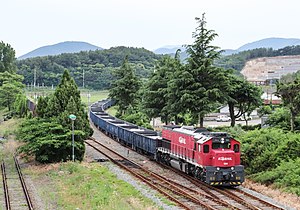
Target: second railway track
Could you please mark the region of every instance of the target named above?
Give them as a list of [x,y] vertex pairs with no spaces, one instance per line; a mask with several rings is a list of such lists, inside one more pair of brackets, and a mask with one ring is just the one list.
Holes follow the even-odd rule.
[[29,193],[24,180],[23,175],[21,171],[19,163],[16,157],[11,158],[7,159],[4,162],[3,160],[1,164],[2,180],[2,187],[4,192],[3,193],[5,202],[3,205],[3,209],[12,210],[29,210],[33,210],[33,207],[32,202],[30,198]]

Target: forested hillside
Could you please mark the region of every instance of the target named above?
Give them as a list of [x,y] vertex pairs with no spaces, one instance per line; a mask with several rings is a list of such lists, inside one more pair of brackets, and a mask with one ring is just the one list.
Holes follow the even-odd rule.
[[155,63],[161,56],[154,53],[143,48],[123,47],[115,47],[105,50],[100,50],[76,53],[67,53],[55,56],[36,57],[17,61],[18,74],[24,75],[24,84],[33,84],[34,76],[34,72],[36,72],[36,84],[48,86],[57,85],[65,69],[68,69],[79,87],[83,87],[83,80],[85,88],[98,89],[107,89],[110,85],[113,79],[112,73],[115,69],[120,67],[124,59],[128,54],[128,61],[135,71],[138,76],[143,77],[148,77],[153,70]]
[[41,56],[56,55],[58,55],[64,53],[75,53],[83,51],[96,50],[102,50],[103,48],[90,44],[86,42],[70,41],[65,41],[67,42],[63,42],[52,45],[44,46],[36,49],[23,55],[18,58],[19,60],[29,58]]
[[275,50],[271,48],[260,48],[251,50],[243,51],[239,53],[226,56],[223,56],[219,59],[215,61],[215,65],[228,69],[232,68],[240,72],[243,68],[245,64],[248,60],[257,58],[262,57],[286,56],[289,55],[300,55],[300,45],[296,46],[289,46],[281,49]]

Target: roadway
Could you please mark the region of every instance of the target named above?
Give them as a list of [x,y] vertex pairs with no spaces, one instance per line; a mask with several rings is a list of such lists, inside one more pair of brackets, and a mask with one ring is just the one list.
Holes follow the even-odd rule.
[[[231,121],[227,122],[223,122],[211,121],[204,121],[204,127],[211,127],[226,126],[230,126]],[[261,119],[259,118],[255,119],[253,119],[248,121],[248,125],[256,125],[261,123]],[[246,125],[246,122],[244,121],[236,121],[236,125],[240,124],[242,125]]]

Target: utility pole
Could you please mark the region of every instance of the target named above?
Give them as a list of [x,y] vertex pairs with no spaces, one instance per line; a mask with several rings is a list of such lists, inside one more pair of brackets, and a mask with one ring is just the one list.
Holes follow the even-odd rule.
[[36,82],[36,68],[34,68],[34,79],[33,84],[35,90]]
[[85,86],[84,80],[84,76],[85,72],[83,68],[83,89]]

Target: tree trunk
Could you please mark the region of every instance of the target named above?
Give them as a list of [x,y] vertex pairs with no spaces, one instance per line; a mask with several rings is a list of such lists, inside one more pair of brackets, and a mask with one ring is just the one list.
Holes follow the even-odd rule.
[[228,103],[230,116],[231,120],[231,127],[234,127],[235,125],[235,118],[234,107],[234,103]]
[[178,116],[176,114],[175,119],[175,124],[178,125]]
[[291,126],[290,124],[291,128],[291,131],[294,131],[295,123],[295,116],[296,116],[291,109],[291,121],[290,119]]
[[204,117],[200,115],[202,114],[199,114],[199,115],[199,123],[200,127],[204,127]]

